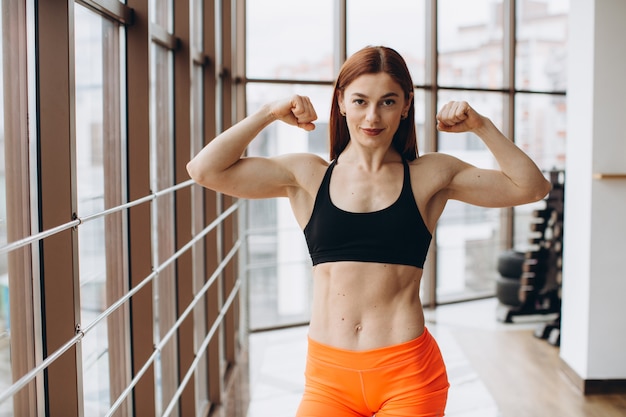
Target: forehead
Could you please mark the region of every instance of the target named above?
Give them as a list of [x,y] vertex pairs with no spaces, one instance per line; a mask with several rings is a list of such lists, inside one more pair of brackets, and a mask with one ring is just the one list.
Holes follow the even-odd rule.
[[404,95],[402,88],[390,75],[384,72],[380,72],[373,74],[364,74],[359,76],[345,88],[344,93],[347,96],[354,94],[364,95],[368,97],[380,97],[391,92],[397,93],[400,97]]

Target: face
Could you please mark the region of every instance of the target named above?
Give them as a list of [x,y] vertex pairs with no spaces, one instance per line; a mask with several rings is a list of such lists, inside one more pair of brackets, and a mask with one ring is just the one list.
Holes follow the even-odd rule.
[[402,117],[408,113],[413,94],[406,101],[404,92],[398,83],[391,78],[387,73],[381,73],[361,75],[345,88],[338,100],[339,108],[345,115],[351,142],[355,141],[364,146],[371,147],[389,147]]

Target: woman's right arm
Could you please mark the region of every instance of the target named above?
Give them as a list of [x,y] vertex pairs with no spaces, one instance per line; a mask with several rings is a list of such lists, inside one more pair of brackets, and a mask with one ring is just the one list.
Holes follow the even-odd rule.
[[295,184],[292,166],[294,162],[287,156],[270,158],[250,157],[243,157],[245,150],[252,140],[267,126],[277,120],[308,130],[316,128],[313,123],[317,118],[315,111],[308,97],[294,96],[288,99],[262,106],[259,110],[228,129],[209,142],[187,165],[187,170],[191,178],[202,186],[236,197],[248,198],[287,197],[287,188]]

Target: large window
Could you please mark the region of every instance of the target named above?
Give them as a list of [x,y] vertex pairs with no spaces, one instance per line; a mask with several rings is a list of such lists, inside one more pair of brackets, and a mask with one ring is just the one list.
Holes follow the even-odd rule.
[[[342,51],[349,55],[366,45],[386,45],[397,49],[406,59],[416,86],[415,99],[419,150],[446,152],[485,168],[496,168],[495,161],[480,139],[472,135],[438,134],[431,123],[438,108],[450,100],[466,100],[480,112],[489,117],[546,171],[564,166],[565,132],[565,55],[567,36],[567,0],[520,1],[500,0],[483,0],[468,2],[464,0],[391,0],[386,2],[354,0],[321,3],[295,32],[289,30],[291,3],[276,1],[276,13],[261,11],[259,2],[248,0],[247,5],[247,89],[248,111],[253,111],[263,102],[295,92],[312,95],[322,127],[327,116],[333,80],[341,63]],[[431,253],[424,277],[425,286],[436,285],[436,300],[429,300],[430,294],[424,294],[425,301],[438,303],[491,295],[495,291],[496,264],[499,251],[512,246],[523,248],[528,240],[530,213],[542,202],[513,210],[480,208],[450,201],[439,223],[435,239],[436,257]],[[308,256],[301,232],[293,220],[288,206],[279,201],[251,201],[248,212],[248,224],[250,296],[250,327],[256,329],[304,322],[308,313]],[[327,150],[317,147],[325,138],[293,142],[281,138],[311,135],[272,125],[250,147],[251,154],[274,155],[285,152],[314,150],[327,158]],[[296,35],[283,42],[278,41],[267,27],[280,27]],[[299,55],[303,44],[309,45],[306,61]],[[327,86],[313,88],[309,84]],[[431,24],[435,15],[437,25]]]
[[[24,0],[0,0],[2,41],[0,98],[0,289],[0,416],[170,416],[207,415],[210,410],[227,415],[233,405],[221,398],[234,390],[245,390],[247,374],[236,370],[246,343],[239,316],[241,281],[237,267],[240,242],[236,225],[240,205],[193,184],[185,169],[186,163],[217,131],[216,115],[234,107],[231,89],[236,59],[229,54],[241,36],[229,37],[241,8],[236,1],[102,0],[59,2]],[[233,122],[224,118],[220,123],[225,129]]]
[[[394,48],[403,56],[406,61],[414,83],[422,86],[425,82],[426,59],[425,40],[426,33],[424,24],[419,22],[425,22],[425,1],[388,0],[382,5],[380,1],[374,0],[347,0],[346,32],[347,50],[348,56],[367,45],[384,45]],[[345,29],[337,27],[336,31]]]
[[310,80],[332,80],[335,71],[334,36],[336,29],[333,21],[335,0],[319,0],[305,4],[290,0],[266,0],[262,1],[246,0],[247,30],[246,42],[247,64],[246,74],[247,78],[293,80],[299,79]]
[[[75,91],[76,97],[77,215],[84,219],[124,203],[126,172],[122,169],[125,145],[122,132],[120,96],[114,92],[120,90],[120,38],[124,35],[119,25],[77,4],[75,11]],[[112,304],[128,292],[128,275],[125,270],[126,260],[124,238],[126,234],[124,218],[120,211],[85,222],[78,229],[81,324],[88,327]],[[125,386],[130,381],[128,328],[128,306],[124,305],[104,320],[96,321],[93,331],[87,333],[82,344],[85,414],[104,415]]]

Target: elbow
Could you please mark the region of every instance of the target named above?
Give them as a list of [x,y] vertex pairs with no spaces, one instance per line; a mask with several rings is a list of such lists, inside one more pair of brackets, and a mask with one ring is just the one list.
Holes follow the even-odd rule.
[[186,168],[188,175],[189,173],[190,178],[197,182],[198,181],[197,179],[198,175],[193,159],[186,164]]
[[535,182],[527,184],[523,187],[523,192],[520,188],[519,200],[515,205],[524,204],[528,204],[533,203],[539,201],[543,199],[548,195],[552,188],[552,184],[542,176],[540,181]]
[[201,184],[204,182],[204,178],[203,171],[199,165],[201,165],[195,160],[193,159],[187,163],[186,168],[187,171],[191,179],[192,179],[197,183]]
[[186,164],[186,169],[191,179],[201,186],[215,191],[219,191],[221,178],[218,172],[208,169],[206,162],[194,158]]
[[552,185],[551,182],[544,178],[542,178],[542,180],[540,184],[536,187],[536,191],[534,195],[534,201],[538,201],[544,198],[549,194],[552,189]]

